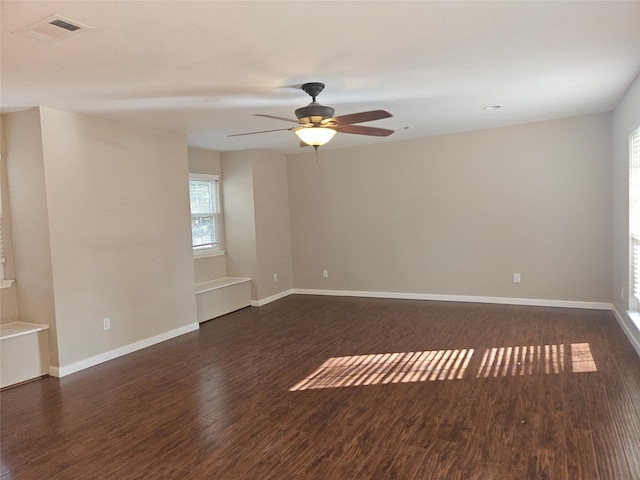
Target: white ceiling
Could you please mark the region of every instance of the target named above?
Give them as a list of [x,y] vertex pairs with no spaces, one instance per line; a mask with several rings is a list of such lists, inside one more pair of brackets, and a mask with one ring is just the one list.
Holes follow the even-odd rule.
[[[269,149],[283,153],[300,152],[298,137],[287,131],[229,138],[229,134],[291,127],[284,121],[252,116],[256,113],[295,118],[294,110],[309,103],[309,96],[295,87],[312,80],[327,84],[318,101],[335,108],[337,115],[384,108],[395,116],[363,125],[394,129],[396,133],[386,138],[339,134],[323,149],[363,145],[609,111],[613,109],[640,70],[640,1],[520,1],[468,2],[432,1],[13,1],[1,0],[1,106],[3,112],[39,105],[187,134],[189,145],[218,150]],[[49,45],[13,32],[54,13],[92,27],[85,32]],[[484,111],[484,105],[504,104],[501,110]]]

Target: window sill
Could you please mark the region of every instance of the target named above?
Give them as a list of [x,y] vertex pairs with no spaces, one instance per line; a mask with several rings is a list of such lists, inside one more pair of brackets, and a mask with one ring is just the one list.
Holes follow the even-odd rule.
[[640,331],[640,312],[634,311],[627,311],[628,316],[639,331]]
[[14,283],[14,280],[4,280],[0,281],[0,289],[10,288]]
[[225,255],[225,250],[217,249],[203,249],[199,250],[194,250],[193,253],[193,257],[194,259],[210,257],[219,256]]

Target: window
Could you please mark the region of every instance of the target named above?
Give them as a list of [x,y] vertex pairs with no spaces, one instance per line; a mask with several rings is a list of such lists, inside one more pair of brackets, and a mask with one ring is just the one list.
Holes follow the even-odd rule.
[[192,233],[192,243],[195,257],[222,254],[222,224],[219,187],[219,180],[218,175],[190,174],[189,179],[190,202]]
[[[4,265],[6,261],[4,243],[2,215],[1,186],[0,187],[0,282],[4,281],[5,278],[4,273]],[[0,182],[1,180],[1,173],[0,175]]]
[[[4,273],[4,265],[6,261],[4,245],[4,240],[2,222],[2,203],[0,200],[0,281],[4,281],[5,278]],[[1,186],[0,188],[0,196],[1,194]]]
[[10,287],[14,282],[10,280],[6,280],[5,273],[5,264],[6,260],[5,251],[4,237],[3,232],[3,212],[2,189],[2,176],[4,168],[2,156],[0,154],[0,287],[3,288]]
[[631,134],[630,143],[630,223],[632,263],[632,291],[636,299],[640,300],[640,126]]

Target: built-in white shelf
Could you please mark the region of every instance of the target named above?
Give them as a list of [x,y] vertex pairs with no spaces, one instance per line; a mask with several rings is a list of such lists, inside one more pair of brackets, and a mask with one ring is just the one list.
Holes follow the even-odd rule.
[[47,375],[49,370],[48,345],[48,325],[25,322],[13,322],[0,325],[0,339],[1,343],[0,354],[0,387],[3,388]]
[[251,305],[251,278],[239,277],[225,277],[218,279],[212,280],[196,284],[195,288],[196,292],[197,318],[200,323],[232,312]]

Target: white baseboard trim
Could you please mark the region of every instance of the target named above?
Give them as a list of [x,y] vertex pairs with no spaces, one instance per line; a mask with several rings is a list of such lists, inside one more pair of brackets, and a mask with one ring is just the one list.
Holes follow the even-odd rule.
[[89,358],[69,365],[59,367],[49,366],[49,375],[56,377],[63,377],[71,374],[130,353],[149,347],[153,345],[179,336],[199,329],[199,323],[194,323],[172,330],[168,332],[145,339]]
[[294,292],[290,289],[260,300],[255,300],[257,301],[251,300],[251,306],[255,307],[259,307],[280,299],[290,295]]
[[[634,348],[640,357],[640,341],[634,333],[628,323],[633,323],[629,317],[629,313],[620,314],[613,305],[611,309],[625,334]],[[623,314],[628,318],[629,318],[628,322],[624,320]]]
[[515,305],[532,306],[542,306],[566,308],[577,308],[601,310],[612,310],[612,304],[603,302],[570,301],[564,300],[536,299],[525,298],[495,297],[452,295],[412,293],[378,292],[306,289],[293,289],[292,293],[296,294],[319,295],[360,297],[385,298],[442,301],[473,303],[485,303]]

